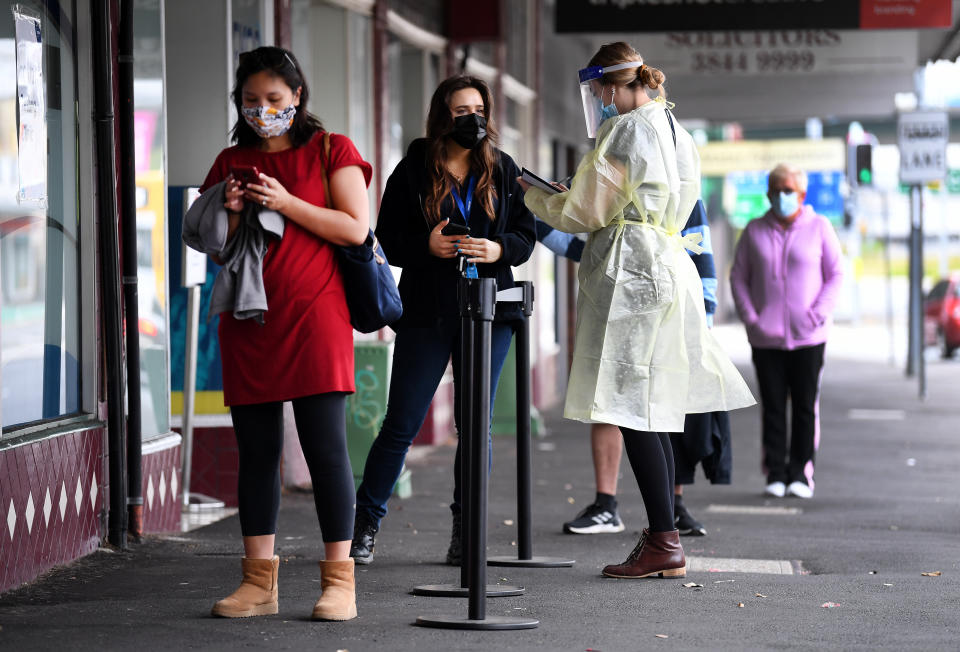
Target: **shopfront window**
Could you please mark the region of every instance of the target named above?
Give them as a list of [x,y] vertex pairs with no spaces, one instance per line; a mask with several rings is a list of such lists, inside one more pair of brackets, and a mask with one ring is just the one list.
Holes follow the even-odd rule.
[[388,175],[406,153],[406,149],[414,139],[425,136],[427,114],[431,97],[440,80],[439,72],[440,60],[436,55],[391,34],[388,45],[388,56],[390,68],[388,77],[389,91],[389,118],[388,151],[386,171]]
[[167,275],[166,169],[162,21],[161,0],[134,0],[134,119],[136,184],[139,336],[141,373],[142,438],[149,438],[169,432],[169,383]]
[[0,418],[6,436],[18,426],[77,413],[80,409],[80,255],[77,166],[76,78],[74,12],[73,1],[0,0],[0,396]]
[[[308,110],[319,118],[327,130],[347,135],[365,159],[373,163],[375,157],[374,136],[373,67],[373,30],[371,17],[331,2],[316,0],[291,0],[291,48],[298,60],[310,90]],[[376,180],[368,190],[372,220],[376,215]]]
[[261,0],[231,0],[232,30],[232,46],[233,64],[232,71],[238,67],[240,53],[253,50],[265,44],[264,31],[262,24],[262,9]]
[[370,18],[352,12],[347,15],[348,29],[347,85],[348,99],[348,134],[360,152],[369,160],[373,161],[374,143],[373,79],[372,22]]

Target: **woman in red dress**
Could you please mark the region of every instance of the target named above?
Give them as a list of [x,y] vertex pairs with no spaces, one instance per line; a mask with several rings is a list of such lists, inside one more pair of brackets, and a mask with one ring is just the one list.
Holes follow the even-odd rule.
[[[225,404],[229,406],[239,448],[239,511],[244,549],[242,584],[232,595],[214,604],[214,616],[241,617],[277,613],[277,558],[274,547],[280,492],[279,468],[283,441],[282,402],[292,401],[299,436],[312,479],[316,505],[324,546],[324,560],[320,562],[323,593],[313,610],[314,619],[345,620],[356,617],[353,560],[348,556],[354,517],[354,484],[346,446],[345,423],[345,395],[354,391],[353,335],[334,246],[362,244],[370,230],[367,188],[373,171],[348,138],[331,134],[329,156],[324,150],[324,131],[319,121],[307,111],[308,89],[294,56],[282,48],[262,47],[241,55],[232,96],[239,116],[232,133],[236,145],[220,152],[200,190],[225,182],[223,202],[229,216],[228,238],[234,234],[246,203],[253,203],[284,216],[283,237],[270,243],[262,262],[263,283],[268,305],[262,321],[236,318],[232,312],[220,313],[219,329]],[[241,181],[231,172],[242,166],[255,166],[259,176]],[[327,169],[331,197],[324,197],[323,170]]]

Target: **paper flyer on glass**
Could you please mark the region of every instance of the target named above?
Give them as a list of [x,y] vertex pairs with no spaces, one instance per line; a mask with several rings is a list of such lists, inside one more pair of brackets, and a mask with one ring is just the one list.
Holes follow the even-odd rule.
[[47,142],[43,70],[43,48],[41,34],[41,21],[39,17],[30,13],[21,5],[14,5],[12,9],[15,21],[17,93],[18,105],[18,161],[19,179],[18,202],[47,206]]

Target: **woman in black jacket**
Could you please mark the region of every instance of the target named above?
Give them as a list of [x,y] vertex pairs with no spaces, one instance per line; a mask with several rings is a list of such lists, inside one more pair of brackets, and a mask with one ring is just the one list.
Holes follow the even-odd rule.
[[[495,278],[498,291],[515,286],[510,268],[528,260],[536,241],[534,217],[526,208],[516,179],[520,170],[510,157],[497,149],[491,93],[485,82],[472,76],[457,76],[443,81],[433,94],[427,122],[427,137],[415,140],[387,182],[375,231],[391,264],[403,268],[399,289],[405,310],[397,323],[390,392],[385,420],[368,455],[361,484],[357,492],[356,519],[350,555],[364,565],[373,561],[374,538],[410,445],[419,430],[452,354],[454,367],[455,417],[459,431],[460,318],[457,299],[458,253],[467,259],[467,274]],[[491,411],[498,379],[513,335],[510,322],[522,316],[519,307],[498,308],[492,328]],[[459,473],[454,472],[453,532],[446,562],[459,566],[461,557]],[[460,467],[460,448],[458,443],[455,470]],[[443,235],[459,228],[460,235]]]

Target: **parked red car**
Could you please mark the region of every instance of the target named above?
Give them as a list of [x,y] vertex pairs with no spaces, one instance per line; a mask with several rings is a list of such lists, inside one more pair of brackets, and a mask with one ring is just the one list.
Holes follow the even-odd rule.
[[960,346],[960,271],[952,274],[947,278],[939,280],[929,292],[924,301],[924,331],[927,344],[935,344],[941,349],[942,355],[949,359]]

